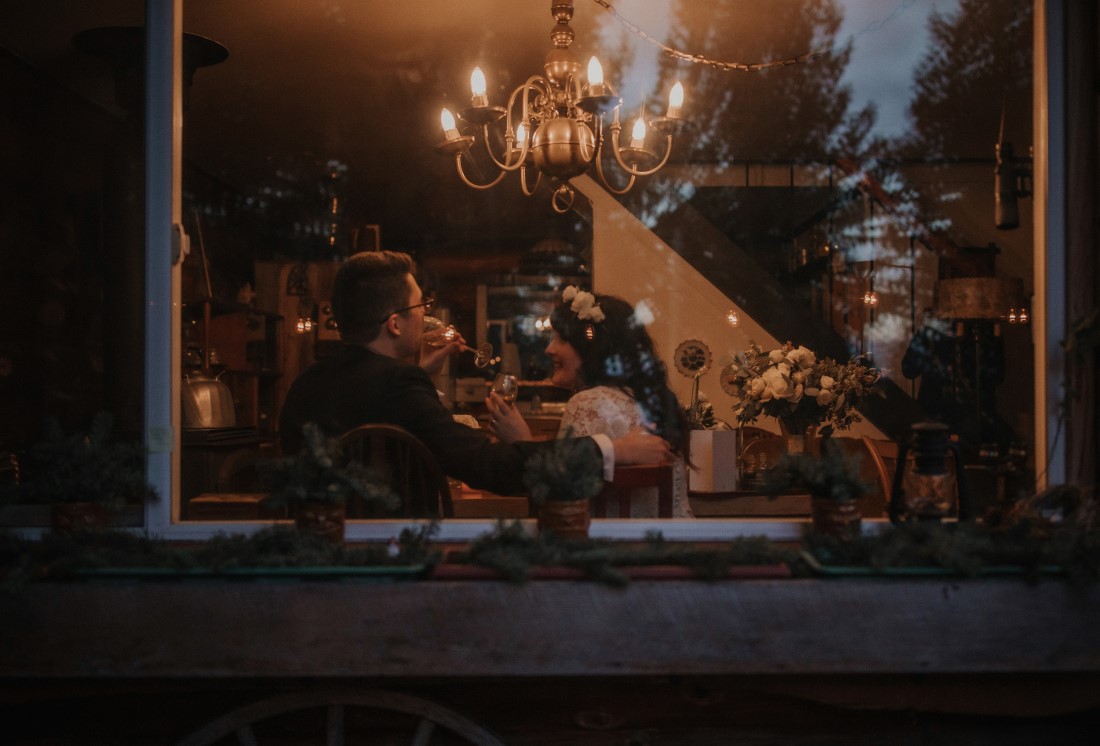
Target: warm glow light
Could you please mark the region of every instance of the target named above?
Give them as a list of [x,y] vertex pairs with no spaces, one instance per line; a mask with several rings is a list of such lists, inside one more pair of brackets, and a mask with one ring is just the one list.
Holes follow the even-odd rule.
[[522,148],[522,144],[527,140],[527,131],[525,123],[521,123],[517,126],[515,135],[516,139],[516,147]]
[[632,137],[630,147],[635,148],[643,148],[646,135],[646,125],[643,117],[639,116],[635,121],[632,131]]
[[589,59],[587,72],[589,85],[595,96],[595,88],[599,86],[602,94],[602,87],[604,83],[603,71],[602,66],[596,57],[594,56]]
[[472,95],[477,96],[485,96],[487,92],[487,86],[486,79],[483,72],[479,67],[475,67],[470,77]]
[[443,108],[440,115],[441,124],[447,139],[452,140],[460,137],[456,125],[456,121],[453,115],[447,108]]
[[1015,308],[1010,308],[1007,319],[1010,324],[1016,324],[1018,320],[1016,310]]
[[671,118],[680,116],[684,100],[684,90],[683,86],[680,82],[676,82],[671,89],[669,96],[669,104],[667,112],[667,116]]
[[726,319],[730,326],[735,327],[739,325],[739,318],[736,310],[730,309],[727,314]]
[[1029,323],[1029,317],[1028,312],[1026,308],[1021,308],[1019,314],[1019,323],[1025,324]]

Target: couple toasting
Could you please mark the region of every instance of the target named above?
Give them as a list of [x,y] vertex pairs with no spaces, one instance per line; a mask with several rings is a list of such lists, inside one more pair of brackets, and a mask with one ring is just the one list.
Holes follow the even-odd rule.
[[[334,280],[332,306],[343,344],[337,353],[314,364],[296,379],[286,397],[280,419],[280,437],[284,454],[299,452],[303,425],[312,421],[333,437],[364,423],[391,423],[410,431],[426,444],[446,473],[474,487],[504,495],[524,492],[523,467],[528,457],[550,444],[534,441],[517,409],[493,393],[486,401],[499,442],[482,432],[457,423],[440,401],[429,374],[438,371],[445,360],[465,347],[461,337],[442,348],[425,348],[417,365],[411,362],[421,350],[421,329],[432,300],[424,296],[415,278],[416,266],[408,254],[384,251],[357,253],[342,264]],[[612,479],[615,465],[677,462],[674,515],[689,517],[683,467],[689,428],[646,331],[626,302],[569,289],[551,318],[555,333],[547,351],[554,363],[553,384],[577,391],[567,406],[562,425],[591,444],[594,457],[603,459],[605,479]],[[642,516],[650,511],[640,505]]]

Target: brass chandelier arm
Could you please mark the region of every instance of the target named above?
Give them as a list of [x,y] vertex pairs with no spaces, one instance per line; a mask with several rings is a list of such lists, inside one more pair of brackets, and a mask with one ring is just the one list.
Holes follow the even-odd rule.
[[627,171],[630,175],[627,184],[621,188],[616,188],[611,185],[604,172],[601,155],[599,152],[595,158],[596,172],[604,188],[616,195],[625,195],[633,186],[636,179],[636,175]]
[[527,168],[521,168],[520,173],[521,189],[524,195],[529,197],[534,195],[541,182],[542,172],[536,169],[537,174],[533,186],[528,187],[527,172]]
[[525,164],[529,151],[529,137],[525,137],[516,162],[510,162],[513,154],[512,143],[514,142],[513,115],[516,103],[516,98],[522,94],[522,115],[521,122],[530,126],[529,101],[529,92],[538,95],[545,95],[545,87],[549,84],[540,76],[536,75],[530,77],[524,84],[516,88],[510,96],[506,111],[505,153],[503,159],[498,159],[492,151],[489,142],[489,124],[483,125],[482,134],[486,151],[494,164],[503,171],[510,172],[519,169]]
[[673,136],[669,134],[665,136],[666,140],[665,150],[663,158],[653,168],[639,170],[632,167],[625,162],[621,156],[619,148],[619,132],[613,129],[612,133],[611,146],[612,152],[615,160],[621,168],[633,176],[648,176],[653,174],[660,170],[667,162],[671,154]]
[[491,188],[499,183],[503,179],[507,172],[505,171],[500,171],[494,180],[486,184],[478,184],[470,180],[465,174],[461,163],[462,153],[455,153],[456,167],[458,174],[463,182],[469,187],[480,190],[485,190]]

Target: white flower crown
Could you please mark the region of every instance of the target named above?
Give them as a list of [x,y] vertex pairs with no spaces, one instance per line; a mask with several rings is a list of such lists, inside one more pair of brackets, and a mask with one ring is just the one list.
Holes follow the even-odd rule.
[[563,302],[570,303],[570,310],[576,314],[580,320],[595,323],[600,323],[606,318],[600,306],[596,302],[595,297],[592,293],[580,290],[575,286],[569,286],[564,289],[562,296]]

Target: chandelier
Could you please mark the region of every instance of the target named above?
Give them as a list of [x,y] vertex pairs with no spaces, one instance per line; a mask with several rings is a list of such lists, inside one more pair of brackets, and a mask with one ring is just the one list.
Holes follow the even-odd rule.
[[[533,196],[544,175],[557,185],[551,197],[552,208],[560,214],[570,210],[576,195],[568,180],[593,169],[603,186],[615,194],[626,194],[638,178],[654,174],[668,162],[675,136],[687,122],[681,115],[684,97],[683,85],[678,82],[672,86],[666,115],[646,120],[644,104],[632,127],[627,145],[620,142],[621,125],[619,116],[622,100],[604,79],[602,67],[595,56],[588,61],[586,81],[581,80],[581,64],[569,48],[575,36],[570,24],[573,14],[573,0],[551,0],[551,14],[557,23],[549,33],[554,46],[546,56],[543,75],[533,75],[511,93],[506,107],[489,104],[485,74],[476,66],[471,76],[471,106],[458,112],[460,119],[480,130],[480,138],[498,174],[485,184],[472,181],[464,172],[462,160],[479,138],[460,134],[454,114],[444,107],[440,115],[445,139],[435,147],[439,154],[454,157],[458,175],[467,186],[485,190],[498,184],[509,172],[520,171],[520,186],[525,196]],[[624,186],[614,187],[604,174],[604,160],[613,161],[628,177]],[[495,153],[491,144],[491,128],[503,121],[503,153]],[[648,140],[663,141],[663,153],[650,148]],[[535,170],[533,183],[529,169]]]

